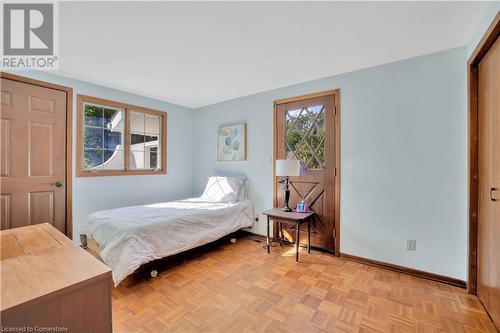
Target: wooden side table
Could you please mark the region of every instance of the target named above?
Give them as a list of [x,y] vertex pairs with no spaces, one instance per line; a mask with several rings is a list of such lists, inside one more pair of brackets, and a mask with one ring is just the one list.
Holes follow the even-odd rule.
[[267,252],[270,253],[270,221],[272,220],[279,223],[283,222],[293,224],[295,225],[296,237],[295,241],[296,253],[296,262],[298,262],[299,253],[300,235],[300,227],[303,223],[307,223],[308,231],[308,241],[307,245],[308,253],[310,253],[310,245],[311,221],[315,213],[311,211],[304,213],[299,213],[295,211],[291,212],[285,212],[280,208],[274,208],[261,213],[267,216]]

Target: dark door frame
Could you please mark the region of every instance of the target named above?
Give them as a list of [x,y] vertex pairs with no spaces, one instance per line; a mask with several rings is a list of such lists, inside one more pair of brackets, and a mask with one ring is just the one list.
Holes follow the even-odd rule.
[[500,33],[500,13],[497,13],[495,18],[470,57],[467,64],[468,110],[468,173],[469,215],[469,243],[468,266],[467,289],[469,294],[477,294],[477,247],[478,225],[478,133],[478,67],[480,62],[494,44]]
[[24,77],[0,71],[0,77],[9,80],[28,84],[61,91],[66,93],[66,168],[65,166],[66,174],[66,210],[65,214],[66,226],[66,235],[72,240],[73,229],[72,220],[72,150],[73,106],[73,90],[72,88],[55,84]]
[[275,174],[276,146],[278,141],[276,127],[276,119],[277,105],[308,99],[327,96],[334,96],[334,117],[335,139],[335,176],[334,201],[335,211],[334,218],[335,230],[334,234],[335,250],[335,256],[340,257],[340,89],[335,89],[322,92],[308,94],[299,96],[280,99],[273,102],[273,206],[277,207],[277,188],[275,180],[276,176]]

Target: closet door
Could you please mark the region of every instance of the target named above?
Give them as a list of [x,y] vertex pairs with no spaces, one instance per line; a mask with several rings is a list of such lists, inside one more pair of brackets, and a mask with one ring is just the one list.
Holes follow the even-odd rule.
[[478,251],[477,255],[478,271],[478,295],[484,305],[496,324],[497,328],[500,327],[500,81],[500,46],[498,39],[479,64],[478,81],[479,144],[478,157],[479,176],[478,201]]
[[66,93],[61,91],[22,82],[1,78],[1,130],[0,149],[1,161],[0,165],[1,209],[1,229],[6,229],[42,223],[50,223],[62,232],[66,234]]

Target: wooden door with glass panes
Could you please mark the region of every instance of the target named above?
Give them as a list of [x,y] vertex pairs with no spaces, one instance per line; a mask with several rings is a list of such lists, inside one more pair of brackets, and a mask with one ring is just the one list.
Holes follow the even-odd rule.
[[[297,177],[290,177],[290,207],[295,208],[300,201],[304,199],[310,210],[316,211],[316,217],[312,225],[311,236],[311,245],[320,248],[333,251],[338,247],[335,240],[339,233],[336,227],[338,208],[338,194],[338,170],[339,128],[336,113],[338,98],[338,91],[333,91],[328,94],[324,93],[309,97],[289,99],[275,102],[275,159],[294,159],[299,160],[301,167],[301,175]],[[280,182],[282,177],[275,177],[275,191],[274,196],[275,206],[282,207],[284,196],[283,186]],[[287,227],[284,223],[282,228],[275,226],[275,237],[280,234],[289,240],[294,241],[295,234],[292,226]]]

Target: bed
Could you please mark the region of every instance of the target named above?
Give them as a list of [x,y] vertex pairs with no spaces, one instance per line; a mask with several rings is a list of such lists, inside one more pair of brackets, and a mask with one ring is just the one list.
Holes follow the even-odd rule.
[[[188,250],[209,243],[238,230],[253,225],[253,209],[252,204],[246,197],[241,194],[243,187],[237,188],[230,198],[210,195],[210,188],[207,195],[207,188],[212,187],[209,179],[204,194],[200,197],[161,203],[133,206],[101,211],[90,214],[80,227],[81,240],[84,247],[88,245],[99,254],[103,261],[112,269],[113,281],[116,286],[143,264]],[[221,188],[220,183],[215,186]]]

